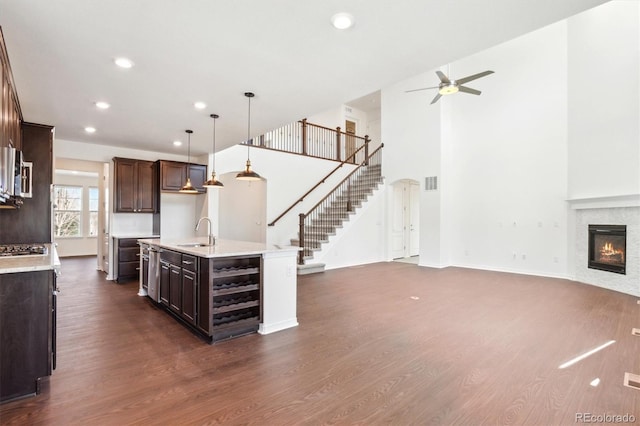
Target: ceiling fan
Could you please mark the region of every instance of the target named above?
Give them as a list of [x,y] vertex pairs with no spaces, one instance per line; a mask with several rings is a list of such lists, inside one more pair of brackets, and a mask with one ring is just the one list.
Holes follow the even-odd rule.
[[465,93],[476,95],[480,95],[481,91],[464,86],[462,85],[464,84],[488,75],[494,73],[494,71],[486,71],[472,75],[456,80],[449,79],[444,73],[438,70],[436,73],[441,82],[438,86],[409,90],[405,93],[438,88],[438,92],[431,102],[432,105],[439,100],[442,96],[455,93],[459,91]]

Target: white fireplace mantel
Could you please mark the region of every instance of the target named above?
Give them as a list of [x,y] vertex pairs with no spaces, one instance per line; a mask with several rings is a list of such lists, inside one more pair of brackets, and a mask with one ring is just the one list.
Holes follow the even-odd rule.
[[625,195],[601,196],[578,198],[572,198],[566,200],[573,210],[589,209],[608,208],[633,207],[640,207],[640,194],[627,194]]

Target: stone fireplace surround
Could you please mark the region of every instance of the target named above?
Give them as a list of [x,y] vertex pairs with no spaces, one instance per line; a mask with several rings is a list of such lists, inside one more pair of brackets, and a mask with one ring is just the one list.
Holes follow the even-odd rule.
[[[575,271],[574,276],[577,281],[633,295],[640,296],[640,196],[633,195],[620,197],[605,197],[576,200],[569,200],[571,208],[575,210]],[[620,274],[588,268],[588,228],[590,224],[627,225],[626,274]]]

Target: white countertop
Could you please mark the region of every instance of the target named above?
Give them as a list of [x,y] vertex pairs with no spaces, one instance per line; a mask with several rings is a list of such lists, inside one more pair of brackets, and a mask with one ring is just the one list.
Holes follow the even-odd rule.
[[111,234],[111,237],[114,238],[122,239],[129,238],[135,238],[139,239],[144,238],[149,239],[154,238],[158,238],[161,236],[156,234],[150,233],[143,233],[137,232],[139,233],[119,233]]
[[27,272],[56,269],[56,270],[60,268],[60,261],[58,257],[57,252],[54,246],[50,244],[45,244],[48,250],[48,254],[38,255],[30,255],[16,256],[0,257],[0,274]]
[[219,239],[217,238],[215,246],[193,247],[187,247],[181,244],[197,243],[204,244],[208,243],[206,237],[199,237],[183,240],[143,239],[138,240],[141,242],[152,245],[171,250],[206,258],[224,257],[259,254],[290,251],[295,253],[300,250],[300,247],[294,246],[284,246],[253,242]]

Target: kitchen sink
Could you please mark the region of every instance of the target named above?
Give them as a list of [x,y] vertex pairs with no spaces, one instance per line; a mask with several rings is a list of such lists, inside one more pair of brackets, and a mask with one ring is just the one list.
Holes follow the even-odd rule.
[[211,246],[210,244],[202,243],[185,243],[183,244],[177,244],[177,246],[182,247],[190,247],[194,248],[201,247],[207,247]]

